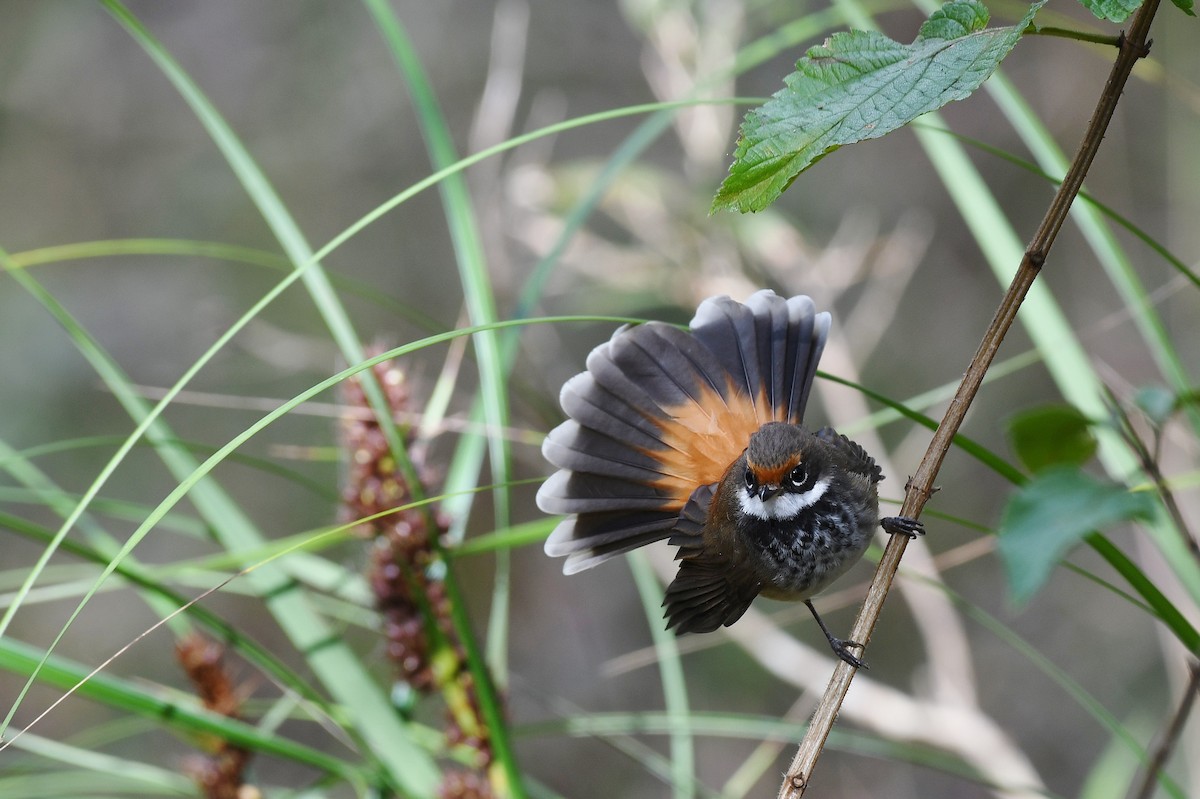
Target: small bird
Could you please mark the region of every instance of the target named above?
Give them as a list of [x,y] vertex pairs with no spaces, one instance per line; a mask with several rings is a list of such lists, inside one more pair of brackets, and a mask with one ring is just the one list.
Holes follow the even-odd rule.
[[577,573],[634,548],[665,539],[678,550],[679,569],[664,598],[666,625],[679,633],[710,632],[739,620],[756,596],[805,602],[838,657],[857,668],[863,662],[850,651],[863,645],[833,636],[809,599],[859,561],[878,523],[888,532],[914,536],[924,531],[918,521],[900,516],[879,520],[877,483],[883,479],[880,469],[862,447],[828,427],[811,432],[802,425],[803,414],[830,325],[830,314],[817,312],[808,296],[784,298],[764,289],[742,304],[722,295],[702,302],[687,332],[659,321],[624,327],[588,355],[585,371],[565,383],[560,400],[568,419],[549,433],[543,444],[543,456],[558,469],[541,487],[536,498],[543,512],[567,515],[544,544],[548,556],[565,556],[564,574]]

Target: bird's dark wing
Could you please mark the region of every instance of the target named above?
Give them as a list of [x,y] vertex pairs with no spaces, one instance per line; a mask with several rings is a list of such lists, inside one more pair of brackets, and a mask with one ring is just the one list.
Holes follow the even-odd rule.
[[819,430],[815,435],[819,438],[831,444],[838,457],[842,459],[842,464],[847,470],[861,474],[867,477],[872,484],[884,480],[881,469],[863,447],[845,436],[836,432],[832,428],[826,427]]
[[689,548],[696,546],[701,539],[701,534],[708,517],[708,510],[715,495],[718,483],[701,486],[695,490],[680,513],[672,530],[669,542],[672,546]]
[[773,420],[798,422],[829,326],[828,314],[817,314],[809,298],[782,299],[771,292],[760,292],[744,305],[723,297],[706,300],[698,310],[690,333],[656,322],[621,329],[588,356],[587,371],[566,382],[560,400],[569,419],[550,433],[543,446],[544,457],[559,469],[538,491],[538,505],[544,512],[576,515],[560,524],[545,544],[548,555],[568,557],[564,569],[568,574],[589,568],[619,553],[670,536],[697,488],[718,482],[761,424]]
[[758,593],[757,586],[729,580],[729,564],[720,558],[711,558],[699,554],[682,559],[678,573],[667,589],[663,603],[668,621],[667,629],[675,629],[677,634],[711,632],[722,626],[730,626],[744,614]]

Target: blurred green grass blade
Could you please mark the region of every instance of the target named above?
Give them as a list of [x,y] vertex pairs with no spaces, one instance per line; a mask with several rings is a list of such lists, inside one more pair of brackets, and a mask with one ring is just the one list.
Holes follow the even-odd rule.
[[[386,765],[393,780],[405,793],[420,796],[430,793],[441,777],[434,761],[410,743],[405,728],[353,653],[303,603],[302,591],[287,589],[285,580],[264,593],[274,599],[267,605],[332,693],[353,708],[359,731],[374,753]],[[166,50],[125,7],[115,0],[103,0],[105,6],[152,58],[183,97],[209,133],[287,253],[343,356],[351,363],[362,361],[363,349],[351,322],[309,245],[268,181],[222,117]],[[360,382],[413,497],[420,498],[421,486],[381,390],[372,373],[365,373]],[[256,579],[277,581],[285,578],[273,568]],[[240,547],[246,542],[238,537],[223,540],[227,547]]]
[[[333,246],[333,241],[320,253],[314,253],[298,226],[276,192],[231,128],[199,88],[163,46],[118,0],[101,0],[104,6],[159,67],[195,114],[254,203],[293,264],[294,272],[304,284],[341,354],[350,364],[362,360],[364,351],[350,320],[318,259]],[[414,495],[420,495],[420,485],[381,389],[371,373],[360,382],[392,452]]]
[[[31,455],[36,452],[72,451],[71,442],[56,442],[46,447],[35,447],[20,451],[12,449],[7,442],[0,440],[0,469],[8,473],[22,488],[0,489],[0,499],[13,504],[28,502],[50,510],[64,519],[69,517],[81,500],[81,495],[64,491],[33,462]],[[118,503],[108,504],[106,500],[99,499],[95,507],[103,514],[126,521],[143,518],[145,509],[142,504]],[[79,519],[77,527],[93,542],[101,542],[115,551],[119,544],[97,520],[84,513]],[[199,535],[204,533],[203,525],[190,517],[175,515],[168,520],[168,526],[185,534]],[[65,444],[64,450],[60,450],[57,444]],[[117,442],[124,441],[124,437],[116,437]]]
[[[728,101],[689,100],[665,104],[644,121],[613,151],[596,177],[589,183],[587,190],[564,216],[563,224],[554,241],[539,258],[521,287],[513,315],[517,319],[529,317],[539,302],[554,267],[571,240],[581,228],[620,174],[643,152],[667,130],[676,110],[696,103]],[[738,74],[774,56],[784,49],[831,27],[842,18],[837,10],[809,14],[743,49],[731,73]],[[452,491],[465,482],[469,483],[478,472],[483,453],[482,441],[478,437],[464,440],[456,451],[446,478],[447,491]],[[519,346],[519,329],[502,339],[501,353],[504,373],[510,374]],[[508,547],[510,542],[484,535],[478,541],[468,540],[454,553],[464,555],[487,550],[494,546]],[[463,507],[456,515],[464,519],[472,497],[463,494]],[[552,521],[543,532],[532,532],[537,541],[543,538],[553,526]],[[469,417],[475,421],[482,416],[480,408],[473,408]],[[511,545],[520,546],[533,542],[517,539]],[[878,7],[894,7],[896,3],[878,3]],[[460,538],[464,525],[460,522],[456,526]]]
[[[276,682],[326,713],[330,712],[323,697],[313,691],[301,677],[264,647],[200,603],[190,604],[185,613],[205,627],[224,644],[234,649],[249,662],[255,665]],[[130,584],[163,597],[171,608],[181,608],[192,600],[165,586],[156,572],[165,569],[161,566],[152,569],[132,564],[127,559],[114,568],[114,573]],[[28,520],[0,511],[0,527],[21,535],[31,540],[47,544],[53,539],[54,533]],[[108,556],[80,543],[67,538],[59,546],[60,551],[102,567],[107,566],[111,560]]]
[[[586,729],[575,731],[575,723],[586,724],[588,719],[607,718],[610,714],[588,714],[584,715],[573,715],[547,722],[515,725],[513,732],[523,737],[533,737],[547,735],[593,736],[632,760],[648,774],[670,786],[673,778],[670,760],[661,755],[657,750],[637,737],[643,730],[634,729],[623,729],[616,725],[611,725],[604,731],[594,735]],[[701,799],[725,799],[719,793],[698,779],[695,783],[695,788]],[[611,714],[621,716],[636,716],[639,714]]]
[[[1130,795],[1134,780],[1139,772],[1138,760],[1130,754],[1123,742],[1115,736],[1110,736],[1108,744],[1099,752],[1085,778],[1081,782],[1076,799],[1123,799]],[[1143,739],[1149,738],[1157,722],[1149,716],[1149,708],[1139,708],[1125,725]]]
[[[739,75],[819,36],[826,35],[836,27],[843,27],[852,21],[846,17],[844,8],[830,7],[807,11],[801,16],[778,23],[770,32],[738,49],[733,66],[729,71],[729,75]],[[910,9],[910,3],[906,0],[864,0],[862,5],[871,15]]]
[[101,0],[106,9],[142,47],[180,94],[202,124],[257,207],[297,270],[303,270],[300,278],[305,284],[343,354],[348,356],[361,351],[361,346],[310,247],[273,188],[229,126],[178,63],[129,10],[116,0]]
[[[63,774],[90,781],[90,791],[99,793],[110,789],[105,785],[106,779],[113,781],[113,791],[131,790],[135,792],[152,791],[157,795],[195,797],[196,786],[194,781],[176,771],[122,757],[110,755],[82,746],[76,746],[27,733],[16,742],[14,747],[46,760],[63,764],[71,771],[52,766],[53,770],[44,774],[26,773],[25,779],[31,781],[35,778],[50,778]],[[6,788],[4,779],[0,779],[0,795],[14,797],[19,795],[13,786]],[[46,785],[44,779],[38,779],[38,785]]]
[[[240,453],[234,453],[229,456],[229,461],[286,481],[290,486],[303,489],[313,495],[335,503],[339,498],[338,490],[299,471],[266,458]],[[0,448],[0,469],[5,468],[10,461],[17,458],[31,460],[50,455],[94,448],[115,450],[128,440],[128,436],[91,436],[48,442],[16,451]],[[184,449],[198,455],[210,456],[216,448],[210,444],[176,438],[161,443]],[[126,519],[131,518],[120,511],[118,501],[109,499],[103,513]],[[181,517],[175,521],[181,530],[199,524],[189,518]],[[133,446],[143,448],[153,447],[152,443],[139,441]],[[98,508],[105,501],[98,498],[91,505]],[[77,502],[80,496],[70,495]],[[198,528],[190,531],[198,532]]]
[[[86,507],[132,445],[132,437],[106,465],[85,493],[83,499],[68,509],[56,500],[56,488],[29,464],[19,458],[8,466],[10,471],[19,470],[22,476],[40,491],[51,507],[56,507],[66,517],[52,540],[44,549],[0,621],[0,638],[8,627],[28,593],[73,525],[82,518]],[[0,267],[8,271],[14,281],[41,303],[60,323],[74,341],[82,354],[120,399],[131,400],[128,390],[128,383],[101,349],[86,334],[64,308],[29,275],[20,270],[13,270],[6,253],[0,248]],[[67,619],[48,648],[47,653],[52,652],[91,596],[111,571],[113,564],[129,551],[128,545],[115,553],[114,558]],[[34,673],[20,690],[0,725],[0,732],[6,730],[35,679]],[[152,417],[147,416],[136,435],[150,427]],[[168,448],[164,453],[168,457],[172,454]],[[5,454],[12,454],[6,447]]]
[[[807,725],[771,717],[740,714],[693,711],[684,722],[664,712],[639,712],[595,713],[521,725],[515,729],[521,736],[567,735],[574,736],[655,735],[669,735],[683,726],[693,736],[781,741],[799,743]],[[922,766],[969,781],[1001,790],[1006,787],[1019,788],[1024,786],[994,786],[982,779],[978,772],[955,756],[918,744],[901,743],[835,727],[829,739],[829,746],[840,751],[858,753]]]
[[[1008,219],[957,141],[937,134],[926,128],[913,129],[980,246],[1000,285],[1006,286],[1024,251]],[[1034,282],[1017,316],[1034,342],[1063,397],[1090,418],[1106,418],[1103,387],[1087,355],[1044,280]],[[1153,309],[1115,240],[1099,223],[1094,211],[1084,203],[1073,203],[1071,218],[1081,226],[1093,249],[1129,307],[1145,311],[1135,315],[1151,349],[1170,380],[1187,379],[1176,370],[1174,349],[1155,317]],[[1060,172],[1065,160],[1050,136],[999,73],[986,85],[1011,122],[1049,172]],[[1164,513],[1164,518],[1145,527],[1194,601],[1200,602],[1200,570]],[[1100,461],[1113,479],[1128,483],[1140,470],[1136,459],[1113,430],[1099,429]],[[927,12],[935,5],[931,0],[917,0],[917,5]],[[941,118],[931,114],[926,121],[944,127]]]
[[[669,128],[675,112],[684,106],[673,103],[654,113],[635,128],[608,157],[599,173],[589,183],[585,192],[563,216],[561,230],[531,270],[520,291],[514,313],[514,319],[531,315],[541,297],[552,271],[568,245],[621,173]],[[829,30],[844,20],[841,9],[831,8],[811,12],[793,20],[739,49],[734,63],[728,70],[698,82],[694,91],[699,94],[707,91],[710,86],[729,77],[739,75],[796,45]],[[880,0],[866,4],[875,12],[907,7],[903,0]],[[510,368],[517,341],[505,339],[505,362]],[[731,102],[725,99],[688,99],[682,101],[688,105],[703,103],[713,104]],[[765,98],[737,100],[732,101],[744,104],[761,104]]]
[[11,776],[0,776],[0,795],[14,799],[132,799],[143,796],[159,799],[165,796],[196,796],[194,785],[188,792],[171,791],[168,787],[155,788],[141,781],[128,779],[119,774],[98,777],[94,772],[59,769],[28,774],[17,773],[15,768]]
[[737,97],[714,100],[683,100],[638,104],[584,115],[548,125],[532,131],[514,136],[504,141],[463,157],[455,163],[439,169],[388,199],[350,225],[315,253],[314,259],[318,260],[326,256],[362,230],[401,204],[424,191],[479,162],[533,141],[591,125],[627,117],[646,115],[666,110],[683,108],[703,104],[750,105],[761,102],[762,98],[744,98]]
[[1087,537],[1087,543],[1091,546],[1122,576],[1147,603],[1155,613],[1193,655],[1200,657],[1200,633],[1146,574],[1141,569],[1107,538],[1099,534]]
[[447,551],[454,558],[464,557],[502,549],[514,549],[542,542],[558,522],[558,517],[547,517],[467,539]]
[[[250,571],[247,575],[291,639],[339,702],[345,705],[353,722],[397,782],[419,797],[427,794],[437,784],[438,772],[430,757],[412,744],[406,730],[373,680],[364,672],[362,662],[308,605],[301,590],[287,575],[268,563]],[[244,514],[207,475],[231,453],[257,433],[305,401],[377,363],[461,336],[469,336],[483,327],[474,327],[431,336],[389,351],[340,372],[296,396],[236,436],[197,467],[185,452],[170,448],[162,449],[164,459],[180,483],[149,515],[107,565],[90,593],[79,603],[47,652],[47,657],[94,592],[123,559],[186,494],[190,498],[232,552],[262,546],[263,539]],[[128,391],[128,382],[119,369],[58,303],[26,274],[13,271],[12,276],[38,297],[63,325],[100,376],[135,418],[147,415],[143,402]],[[497,324],[489,327],[501,328],[520,324],[561,323],[581,318],[558,317]],[[7,725],[36,677],[36,669],[8,713]],[[159,421],[146,429],[152,440],[161,431],[173,438]]]
[[695,754],[693,738],[688,721],[690,713],[686,684],[675,634],[665,628],[662,610],[662,589],[644,552],[636,551],[629,554],[628,563],[641,599],[656,652],[667,716],[675,722],[670,735],[671,766],[673,797],[677,799],[692,799],[696,794],[695,775]]
[[[202,240],[147,238],[101,240],[49,246],[10,254],[11,262],[15,268],[25,268],[72,261],[115,256],[169,256],[202,258],[261,267],[282,272],[294,271],[292,261],[280,254],[259,249]],[[401,303],[386,295],[381,294],[375,285],[340,274],[333,274],[330,279],[339,288],[367,301],[395,311],[413,324],[426,331],[437,331],[443,328],[435,319],[414,306]]]
[[[1110,229],[1104,224],[1098,209],[1085,202],[1075,202],[1070,211],[1072,220],[1084,236],[1103,269],[1129,311],[1142,338],[1168,384],[1179,392],[1193,389],[1189,374],[1163,321],[1157,312],[1131,261]],[[1048,130],[1011,83],[1002,75],[996,75],[997,79],[986,88],[1044,171],[1052,175],[1064,175],[1068,167],[1067,159]],[[1200,413],[1192,415],[1193,429],[1200,433]]]
[[[1133,588],[1152,611],[1190,651],[1200,652],[1200,634],[1180,611],[1157,587],[1135,563],[1103,536],[1098,534],[1085,539]],[[995,453],[961,434],[956,434],[953,444],[1017,486],[1023,485],[1027,479],[1024,473]],[[853,382],[818,371],[820,377],[855,389],[911,420],[931,430],[936,429],[937,421],[880,393]]]
[[[927,390],[910,397],[895,407],[889,406],[845,426],[841,430],[852,439],[856,431],[878,428],[907,417],[897,408],[902,407],[917,410],[931,408],[952,399],[959,384],[958,379]],[[1033,348],[1022,353],[994,362],[984,379],[983,385],[987,385],[1040,362],[1040,354]]]
[[[403,791],[414,796],[425,796],[437,783],[440,773],[428,754],[417,748],[375,681],[367,673],[360,659],[310,607],[302,590],[284,572],[269,564],[246,575],[265,600],[271,613],[335,699],[347,707],[355,729]],[[97,578],[97,588],[182,497],[187,494],[227,549],[234,551],[261,546],[264,539],[238,505],[213,481],[205,478],[211,470],[249,437],[299,404],[294,399],[218,450],[199,467],[187,452],[165,445],[159,453],[180,483],[133,533]],[[67,331],[94,369],[136,422],[152,441],[176,438],[161,421],[154,418],[144,402],[129,389],[130,382],[113,361],[48,293],[24,271],[11,271],[11,276],[46,306]],[[95,587],[76,606],[46,652],[52,651],[94,593]],[[4,720],[7,727],[37,674],[31,676]],[[313,396],[354,372],[350,371],[324,382],[304,396]],[[91,496],[99,488],[106,473],[92,485]],[[110,472],[118,460],[110,461]],[[160,411],[167,399],[155,408]]]
[[[1110,221],[1122,227],[1157,254],[1169,265],[1195,287],[1200,290],[1200,275],[1180,258],[1143,228],[1130,219],[1085,190],[1081,190],[1079,198]],[[925,127],[940,134],[952,137],[975,149],[1001,159],[1034,175],[1055,186],[1060,184],[1062,180],[1035,164],[979,139],[945,128],[928,125],[921,121],[914,122],[913,127]]]
[[[342,758],[279,736],[264,733],[247,723],[231,719],[196,706],[170,701],[131,682],[100,673],[91,677],[78,688],[76,693],[116,709],[155,719],[161,724],[188,734],[211,734],[236,745],[296,762],[342,777],[361,787],[366,783],[362,771]],[[27,676],[38,670],[40,682],[62,690],[71,689],[88,675],[90,668],[46,652],[10,637],[0,638],[0,669]]]
[[[438,185],[452,240],[469,317],[473,325],[484,325],[500,320],[466,181],[461,171],[447,176]],[[379,0],[364,0],[391,51],[408,86],[433,167],[439,171],[459,162],[449,130],[422,65],[403,27],[386,2]],[[508,479],[508,447],[501,431],[507,427],[507,399],[495,331],[485,329],[473,337],[480,374],[484,410],[489,430],[489,446],[492,456],[493,482],[499,486],[493,498],[497,503],[497,526],[508,525],[508,497],[503,485]]]
[[[655,141],[670,127],[676,108],[657,112],[641,123],[610,155],[599,172],[588,184],[584,193],[563,217],[560,228],[554,240],[534,265],[520,290],[514,316],[518,318],[531,315],[538,304],[554,268],[572,240],[582,227],[619,176]],[[508,336],[505,341],[504,353],[506,367],[510,371],[519,345],[517,336]]]
[[[371,516],[353,519],[344,523],[273,538],[260,549],[206,556],[169,566],[159,566],[158,570],[164,572],[186,569],[240,569],[287,554],[315,553],[355,537],[355,528],[359,525],[406,511],[435,505],[444,501],[447,495],[437,495],[398,505]],[[312,581],[321,584],[322,591],[335,591],[337,585],[364,578],[360,572],[348,572],[344,566],[322,559],[322,576]],[[468,493],[491,492],[495,486],[483,485],[471,489]],[[290,564],[286,567],[299,579],[308,583],[301,571]],[[515,481],[514,485],[529,484],[535,480]],[[361,599],[369,605],[370,595],[365,593]]]
[[[925,142],[927,150],[1000,282],[1008,282],[1013,266],[1022,258],[1022,249],[1009,222],[961,149],[950,139],[940,137],[928,130],[916,129],[917,137]],[[1036,281],[1029,292],[1018,316],[1034,342],[1064,398],[1091,418],[1104,418],[1107,414],[1102,399],[1102,386],[1087,356],[1044,281]],[[1183,544],[1163,519],[1147,526],[1193,597],[1200,597],[1200,576],[1192,560],[1183,554]],[[1136,460],[1111,429],[1096,429],[1100,459],[1113,479],[1126,480],[1138,473]]]
[[[971,618],[1022,655],[1054,682],[1111,735],[1118,739],[1131,754],[1144,766],[1149,762],[1149,754],[1122,722],[1068,673],[1053,662],[1001,621],[943,584],[929,582],[942,590]],[[1160,786],[1176,799],[1185,799],[1185,795],[1177,784],[1166,774],[1160,773]]]
[[[488,726],[491,747],[505,774],[507,792],[516,797],[525,796],[521,774],[508,741],[507,721],[496,688],[507,684],[507,661],[511,566],[507,550],[496,551],[492,599],[487,630],[486,658],[477,651],[473,631],[465,613],[452,607],[457,631],[476,685],[479,703]],[[454,174],[438,185],[451,234],[468,314],[474,325],[485,325],[499,320],[495,300],[465,180],[461,174]],[[508,527],[511,517],[508,483],[510,475],[510,451],[502,431],[508,427],[508,399],[497,333],[486,328],[473,337],[480,382],[480,393],[488,434],[488,448],[493,483],[498,486],[492,494],[495,528]],[[408,86],[434,169],[449,167],[459,160],[436,98],[419,59],[402,25],[385,1],[365,0],[393,55]],[[451,569],[445,579],[452,603],[460,608],[463,599]]]
[[152,238],[132,238],[89,241],[43,247],[32,250],[9,254],[13,268],[23,269],[57,263],[98,258],[130,255],[196,257],[260,266],[280,270],[290,269],[290,263],[278,254],[259,249],[210,241]]
[[[1001,456],[968,437],[960,433],[953,438],[953,446],[974,458],[1014,484],[1021,484],[1025,478],[1023,473]],[[818,370],[818,377],[852,388],[866,396],[891,409],[901,416],[925,427],[930,430],[935,430],[938,425],[936,420],[909,407],[905,404],[858,383]]]

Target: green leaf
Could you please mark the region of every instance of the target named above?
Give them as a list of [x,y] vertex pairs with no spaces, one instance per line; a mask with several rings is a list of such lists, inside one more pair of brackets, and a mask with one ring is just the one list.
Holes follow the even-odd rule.
[[1036,407],[1017,414],[1010,420],[1007,433],[1014,452],[1030,472],[1038,472],[1051,466],[1066,465],[1080,466],[1093,457],[1097,449],[1097,441],[1092,432],[1089,419],[1075,406],[1063,404]]
[[[1129,17],[1143,4],[1142,0],[1080,0],[1080,2],[1098,18],[1107,20],[1117,23],[1123,22]],[[1194,8],[1194,0],[1172,0],[1175,6],[1190,16],[1196,16]]]
[[802,171],[842,145],[877,138],[952,101],[965,98],[983,83],[1016,43],[1045,0],[1035,2],[1018,25],[987,29],[988,10],[976,0],[954,0],[931,15],[911,45],[900,44],[875,31],[851,31],[834,34],[822,45],[811,48],[797,64],[797,71],[785,77],[785,88],[745,117],[730,172],[714,199],[712,210],[760,211],[775,200]]
[[1166,423],[1179,406],[1180,400],[1173,391],[1161,386],[1145,386],[1135,391],[1134,402],[1151,423],[1158,427]]
[[999,531],[999,551],[1007,574],[1010,591],[1016,603],[1026,602],[1041,587],[1058,561],[1071,549],[1090,533],[1117,523],[1135,520],[1150,521],[1156,513],[1155,499],[1149,494],[1130,492],[1125,486],[1098,480],[1072,466],[1060,466],[1049,469],[1035,477],[1010,499],[1004,511]]
[[[1118,23],[1125,21],[1142,4],[1142,0],[1080,0],[1083,6],[1093,13],[1095,17]],[[1190,0],[1181,1],[1190,3]]]

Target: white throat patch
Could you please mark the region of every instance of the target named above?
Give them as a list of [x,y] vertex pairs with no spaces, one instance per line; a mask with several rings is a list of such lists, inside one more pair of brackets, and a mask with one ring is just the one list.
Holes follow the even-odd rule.
[[810,489],[802,493],[783,493],[764,501],[751,493],[743,486],[738,489],[738,502],[743,513],[762,520],[786,520],[794,517],[820,500],[829,487],[829,481],[823,478]]

